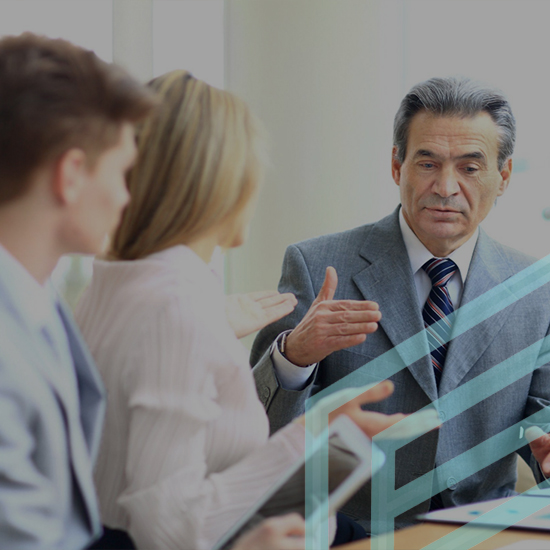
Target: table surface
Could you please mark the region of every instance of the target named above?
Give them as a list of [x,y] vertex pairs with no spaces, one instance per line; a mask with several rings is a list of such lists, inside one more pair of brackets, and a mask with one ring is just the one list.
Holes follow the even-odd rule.
[[[459,525],[432,523],[426,523],[395,532],[395,536],[393,550],[418,550],[459,528]],[[495,550],[507,545],[523,541],[540,541],[540,545],[540,550],[550,550],[550,533],[523,530],[519,529],[508,529],[498,532],[491,528],[471,527],[465,527],[464,530],[475,531],[476,533],[485,532],[492,537],[475,546],[469,547],[473,550]],[[371,550],[371,541],[367,539],[346,545],[338,546],[339,550]],[[529,548],[539,548],[531,543]],[[391,550],[392,546],[388,546],[386,550]],[[467,546],[462,550],[467,550]]]

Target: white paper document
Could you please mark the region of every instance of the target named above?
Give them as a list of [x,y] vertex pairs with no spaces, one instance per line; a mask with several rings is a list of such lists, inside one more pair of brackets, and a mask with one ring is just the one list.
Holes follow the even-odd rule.
[[550,497],[519,496],[477,503],[434,511],[420,516],[420,519],[427,521],[464,524],[468,523],[473,526],[493,526],[545,531],[550,531]]

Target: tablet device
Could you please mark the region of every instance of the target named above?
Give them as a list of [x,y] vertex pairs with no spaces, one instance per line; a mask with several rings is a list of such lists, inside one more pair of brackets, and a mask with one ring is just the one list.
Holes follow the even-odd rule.
[[[313,445],[313,449],[308,459],[308,468],[314,468],[314,464],[327,458],[326,452],[328,448],[328,461],[329,477],[328,498],[329,514],[335,513],[384,463],[384,455],[358,427],[346,415],[341,415],[332,422],[328,429],[328,446],[319,444],[324,439],[318,438]],[[229,531],[223,534],[212,550],[221,550],[246,528],[250,528],[263,519],[296,511],[305,517],[305,480],[306,462],[305,457],[301,457],[257,500]],[[315,502],[307,512],[314,513],[323,502]]]

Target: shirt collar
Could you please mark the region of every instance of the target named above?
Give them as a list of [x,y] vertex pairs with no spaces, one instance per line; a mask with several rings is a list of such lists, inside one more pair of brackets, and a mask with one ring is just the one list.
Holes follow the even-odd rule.
[[[414,275],[423,266],[425,262],[433,258],[433,254],[426,248],[414,233],[405,220],[401,207],[399,214],[399,221],[401,231],[410,262],[413,273]],[[464,244],[454,251],[447,257],[455,262],[458,267],[463,282],[467,275],[479,233],[479,227],[470,238]]]
[[38,329],[47,324],[51,319],[55,293],[49,282],[43,286],[38,283],[16,258],[15,258],[0,244],[0,271],[3,280],[8,287],[11,299],[17,307],[25,322],[33,329]]
[[221,278],[220,274],[201,258],[192,249],[185,245],[176,245],[150,255],[145,259],[151,259],[158,260],[169,263],[172,267],[181,271],[183,277],[189,280],[196,281],[215,281],[215,284],[222,289]]

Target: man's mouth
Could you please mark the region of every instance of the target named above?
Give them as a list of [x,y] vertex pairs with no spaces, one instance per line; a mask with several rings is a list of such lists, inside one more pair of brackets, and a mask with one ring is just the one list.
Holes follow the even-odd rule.
[[448,208],[426,207],[426,209],[434,219],[438,219],[442,221],[448,220],[450,221],[455,219],[457,215],[459,215],[462,213],[458,210]]
[[460,213],[460,211],[458,210],[447,208],[427,207],[425,208],[431,211],[446,213]]

